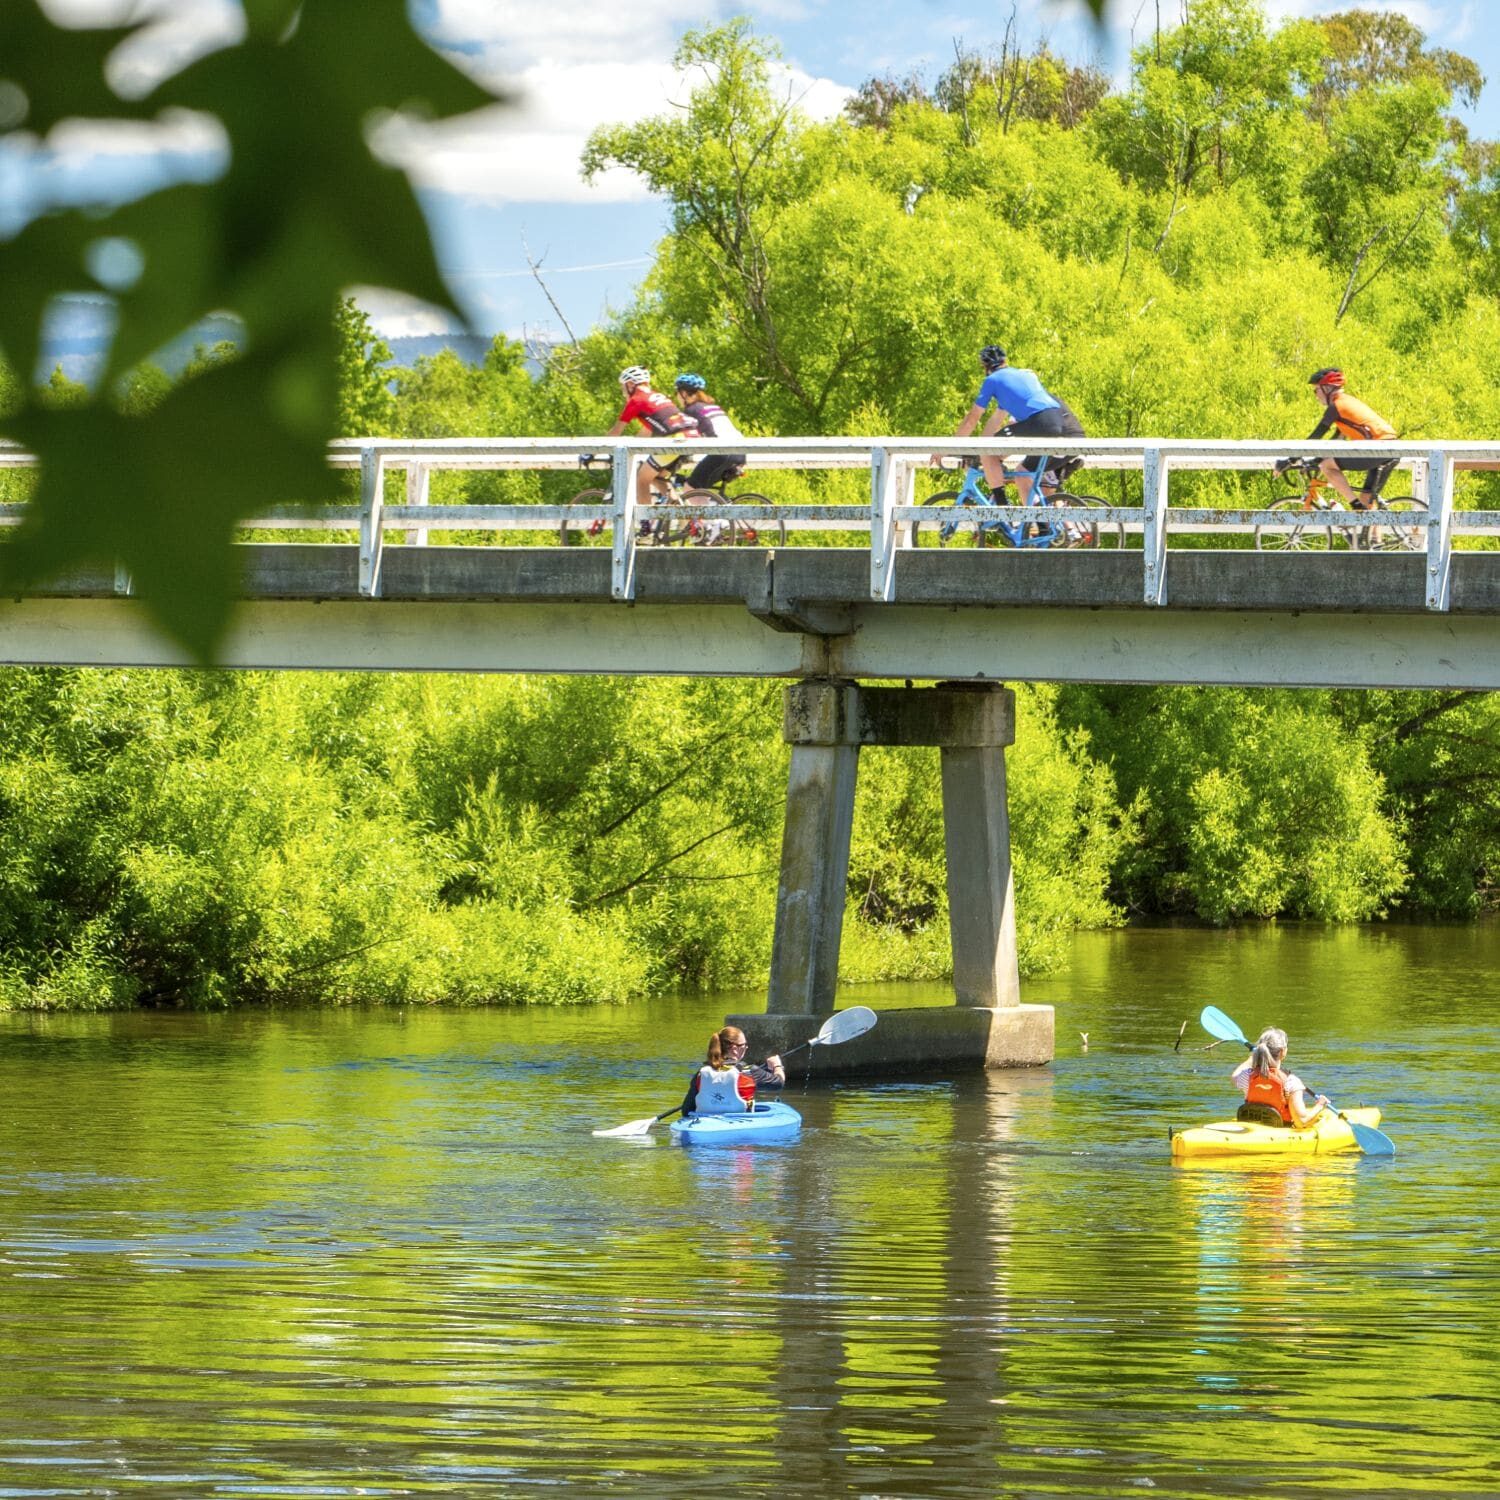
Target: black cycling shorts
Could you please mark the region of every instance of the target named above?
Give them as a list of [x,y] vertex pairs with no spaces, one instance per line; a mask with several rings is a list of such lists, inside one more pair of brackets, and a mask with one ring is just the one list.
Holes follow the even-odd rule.
[[[1087,435],[1077,417],[1065,403],[1001,428],[996,436],[1051,437],[1083,437]],[[1036,475],[1045,458],[1051,468],[1069,461],[1073,456],[1054,451],[1047,454],[1028,454],[1023,461],[1023,470]]]
[[687,483],[690,488],[710,488],[734,478],[747,464],[747,456],[743,454],[710,454],[701,459],[690,473]]
[[1363,468],[1363,480],[1359,487],[1361,493],[1368,493],[1373,497],[1379,495],[1397,466],[1398,460],[1393,459],[1367,468],[1356,462],[1337,461],[1340,471],[1351,474]]

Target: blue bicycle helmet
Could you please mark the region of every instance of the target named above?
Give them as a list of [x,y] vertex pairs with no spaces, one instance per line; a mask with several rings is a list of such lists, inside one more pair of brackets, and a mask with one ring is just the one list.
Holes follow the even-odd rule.
[[1002,347],[995,344],[990,344],[983,347],[979,354],[980,363],[987,372],[992,372],[1002,366],[1006,361],[1006,352]]
[[678,375],[674,383],[676,389],[686,389],[692,391],[701,391],[706,389],[706,379],[700,375],[695,373],[684,373]]

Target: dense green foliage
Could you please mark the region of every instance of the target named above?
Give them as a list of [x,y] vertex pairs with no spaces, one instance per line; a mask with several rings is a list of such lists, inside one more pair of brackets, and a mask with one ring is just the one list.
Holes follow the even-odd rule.
[[[941,79],[870,80],[840,122],[809,124],[770,85],[773,49],[739,22],[686,36],[678,60],[695,82],[687,110],[596,134],[585,167],[630,166],[671,201],[673,219],[641,296],[609,326],[551,352],[540,380],[504,337],[479,369],[445,353],[392,372],[364,315],[345,303],[333,330],[345,429],[421,436],[604,431],[616,415],[614,374],[625,363],[700,370],[747,431],[817,433],[950,430],[977,388],[976,349],[999,339],[1102,434],[1302,437],[1315,422],[1305,374],[1331,362],[1407,435],[1486,437],[1500,434],[1497,155],[1449,113],[1482,84],[1469,60],[1433,49],[1403,16],[1359,12],[1272,29],[1253,0],[1192,0],[1183,25],[1150,36],[1124,91],[1048,52],[961,56]],[[753,982],[766,968],[785,771],[774,688],[722,683],[281,678],[0,673],[0,1006],[303,998],[452,1001],[628,997],[667,984]],[[1500,709],[1485,695],[1096,689],[1023,688],[1011,780],[1023,965],[1030,973],[1055,962],[1067,931],[1131,913],[1358,920],[1396,912],[1474,913],[1490,904],[1500,857]],[[851,979],[942,974],[948,967],[937,774],[932,754],[869,756],[857,817],[843,972]],[[572,493],[576,474],[439,475],[434,499],[500,503]],[[110,389],[120,413],[155,411],[237,361],[208,350],[175,388],[147,365]],[[857,480],[771,474],[771,494],[837,496]],[[1265,496],[1257,481],[1209,474],[1192,498]],[[59,377],[32,404],[65,414],[88,396]],[[1493,476],[1462,479],[1459,503],[1500,505]],[[11,379],[0,385],[0,412],[24,399]]]
[[[0,1006],[214,1005],[277,1000],[428,1002],[625,999],[678,983],[721,986],[761,979],[768,961],[786,773],[776,685],[723,682],[31,671],[0,671]],[[1015,809],[1023,944],[1029,970],[1055,960],[1061,937],[1079,921],[1110,921],[1102,891],[1122,836],[1110,778],[1058,730],[1048,692],[1023,692]],[[856,828],[848,975],[858,979],[947,972],[935,753],[869,756]]]

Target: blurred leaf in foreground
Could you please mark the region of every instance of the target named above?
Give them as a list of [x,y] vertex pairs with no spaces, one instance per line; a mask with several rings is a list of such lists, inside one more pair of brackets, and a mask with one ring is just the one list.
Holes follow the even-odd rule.
[[[228,167],[213,183],[168,188],[108,213],[69,212],[36,219],[0,247],[0,349],[28,385],[27,400],[0,428],[37,454],[43,471],[25,523],[0,556],[0,579],[22,588],[86,559],[123,563],[161,624],[202,659],[210,659],[230,619],[234,523],[275,503],[327,499],[336,480],[325,464],[325,443],[339,433],[334,318],[342,293],[359,284],[400,290],[459,316],[438,269],[426,226],[406,175],[372,155],[368,133],[392,115],[438,118],[496,103],[496,97],[447,63],[412,31],[403,0],[366,0],[356,10],[335,0],[257,0],[247,6],[248,35],[167,78],[141,101],[122,100],[109,86],[104,62],[129,31],[79,30],[52,25],[31,0],[7,0],[0,24],[0,76],[28,107],[0,117],[0,142],[17,131],[40,133],[64,117],[173,119],[185,111],[214,118],[228,137]],[[64,292],[116,295],[120,324],[98,389],[84,408],[49,408],[29,386],[47,307]],[[114,396],[128,370],[206,315],[232,313],[244,327],[240,358],[195,376],[148,413],[122,415]],[[127,245],[140,272],[124,290],[98,279],[96,252],[103,243]]]

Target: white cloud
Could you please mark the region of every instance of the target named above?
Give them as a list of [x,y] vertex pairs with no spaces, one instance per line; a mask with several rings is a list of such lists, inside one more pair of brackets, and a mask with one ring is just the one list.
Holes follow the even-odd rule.
[[[507,86],[519,96],[516,106],[437,126],[396,124],[382,136],[382,149],[401,161],[421,188],[496,202],[619,202],[648,200],[650,193],[635,175],[615,169],[586,185],[579,174],[579,161],[589,134],[600,125],[634,122],[669,109],[690,89],[670,65],[683,25],[674,12],[623,6],[616,0],[576,0],[564,11],[526,0],[426,0],[417,16],[427,35],[485,82]],[[851,90],[833,81],[783,68],[778,81],[814,119],[839,113]]]
[[106,121],[76,118],[62,120],[47,136],[47,149],[55,165],[81,164],[93,158],[175,155],[221,155],[227,158],[228,138],[220,123],[211,116],[183,110],[164,111],[155,121]]
[[[599,126],[632,122],[670,110],[684,100],[688,89],[665,58],[646,63],[542,59],[510,78],[520,95],[519,104],[436,125],[393,120],[381,129],[381,152],[405,166],[419,187],[495,202],[639,202],[651,196],[645,184],[633,174],[616,168],[585,184],[578,165],[590,133]],[[824,120],[839,114],[851,91],[843,85],[793,70],[780,70],[775,87],[790,94],[804,114]]]
[[383,337],[446,335],[467,331],[448,314],[414,298],[380,288],[358,287],[353,290],[354,298]]
[[[416,0],[414,16],[426,35],[460,65],[487,82],[509,88],[518,102],[446,123],[388,120],[375,135],[380,154],[405,166],[418,188],[491,202],[611,203],[649,200],[647,187],[631,173],[616,168],[585,185],[578,167],[588,135],[600,125],[632,122],[669,110],[692,87],[670,65],[683,26],[675,14],[619,5],[618,0],[577,0],[565,10],[522,0]],[[202,53],[235,41],[243,30],[243,14],[235,0],[45,0],[50,13],[67,24],[101,25],[131,17],[152,23],[112,58],[112,80],[121,91],[137,96]],[[104,161],[135,155],[223,150],[223,136],[210,120],[182,118],[155,125],[82,125],[54,132],[47,145],[76,167],[90,154]],[[826,119],[840,112],[850,90],[832,80],[781,68],[776,86],[790,91],[806,115]]]
[[110,58],[108,76],[111,86],[128,99],[142,97],[163,80],[205,54],[239,41],[245,30],[244,14],[237,0],[42,0],[43,9],[58,24],[84,28],[140,23],[143,28],[117,49]]

